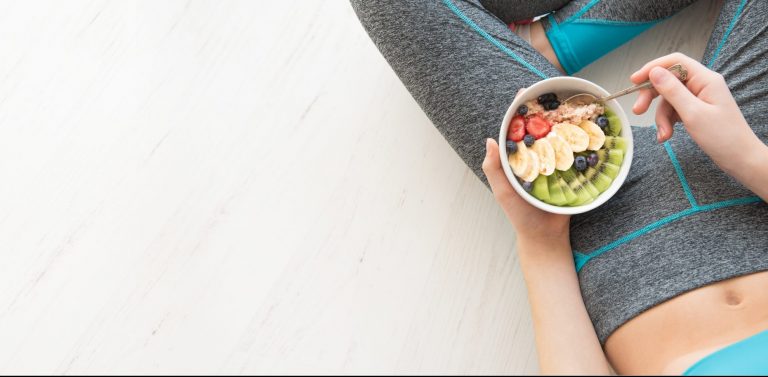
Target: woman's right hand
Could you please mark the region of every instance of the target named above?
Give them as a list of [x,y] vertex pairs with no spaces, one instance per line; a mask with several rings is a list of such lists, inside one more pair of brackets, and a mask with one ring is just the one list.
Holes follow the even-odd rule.
[[[672,137],[674,123],[681,121],[691,137],[712,159],[724,171],[738,179],[743,173],[744,168],[764,159],[766,147],[754,133],[744,118],[722,75],[707,68],[694,59],[680,53],[676,53],[652,60],[631,76],[631,82],[638,84],[649,79],[653,85],[654,90],[642,90],[632,109],[637,115],[647,111],[653,98],[659,95],[662,97],[656,111],[657,140],[662,143]],[[688,71],[688,78],[684,84],[665,68],[677,63],[682,64]]]

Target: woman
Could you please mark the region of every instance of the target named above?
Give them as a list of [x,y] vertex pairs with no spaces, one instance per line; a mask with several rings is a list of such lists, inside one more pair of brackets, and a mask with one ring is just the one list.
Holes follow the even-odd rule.
[[[642,91],[632,111],[644,113],[656,95],[662,96],[656,115],[656,127],[634,128],[634,164],[621,190],[607,203],[593,211],[572,218],[540,212],[514,193],[501,169],[495,137],[504,114],[518,90],[548,77],[571,73],[683,7],[691,1],[563,0],[538,1],[416,0],[366,2],[353,0],[353,7],[374,42],[435,125],[478,177],[489,184],[517,233],[517,248],[529,291],[541,371],[547,373],[608,374],[612,368],[622,374],[768,373],[768,264],[768,146],[768,75],[768,1],[726,0],[701,63],[679,53],[652,60],[630,77],[635,84],[650,78],[655,89]],[[690,72],[684,85],[661,68],[681,62]],[[531,17],[555,10],[549,16],[531,24]],[[685,127],[673,131],[674,123],[682,121]]]

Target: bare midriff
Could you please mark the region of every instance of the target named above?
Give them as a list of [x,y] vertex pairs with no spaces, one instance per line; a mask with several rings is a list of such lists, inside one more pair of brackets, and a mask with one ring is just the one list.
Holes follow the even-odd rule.
[[621,374],[681,374],[700,359],[717,350],[762,331],[768,329],[768,270],[730,279],[695,289],[667,301],[644,312],[620,327],[606,340],[605,351],[614,369]]

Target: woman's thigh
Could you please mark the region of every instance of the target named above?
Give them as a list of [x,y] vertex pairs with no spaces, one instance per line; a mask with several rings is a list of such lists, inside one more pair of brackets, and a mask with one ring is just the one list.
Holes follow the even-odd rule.
[[480,3],[486,8],[507,24],[517,21],[526,20],[552,12],[560,9],[567,5],[572,0],[539,0],[535,1],[527,0],[480,0]]
[[371,1],[353,0],[352,4],[365,29],[388,62],[426,114],[454,149],[479,178],[485,182],[481,167],[485,152],[484,138],[497,137],[500,125],[506,111],[519,89],[559,73],[549,62],[528,44],[509,30],[506,24],[483,7],[479,1],[448,0],[442,1]]
[[[728,0],[724,4],[703,57],[702,63],[723,75],[732,93],[749,124],[763,142],[768,142],[768,62],[768,1],[760,0]],[[691,191],[698,203],[704,205],[722,201],[752,196],[751,192],[723,172],[703,153],[682,128],[678,128],[670,144],[679,157],[681,167],[690,184]],[[723,125],[723,132],[728,132],[728,125]]]

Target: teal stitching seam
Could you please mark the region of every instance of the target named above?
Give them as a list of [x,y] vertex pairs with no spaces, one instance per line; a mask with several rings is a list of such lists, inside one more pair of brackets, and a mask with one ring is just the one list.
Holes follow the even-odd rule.
[[548,78],[548,76],[520,57],[506,46],[500,42],[479,26],[462,12],[451,0],[443,0],[444,4],[454,13],[470,27],[495,46],[524,66],[544,79]]
[[708,69],[712,67],[726,41],[733,29],[743,9],[746,4],[747,0],[742,0],[737,9],[734,16],[725,32],[712,57],[710,61],[707,65]]
[[[758,197],[750,197],[715,203],[703,206],[698,205],[682,170],[682,168],[669,142],[665,142],[664,147],[671,161],[680,181],[686,196],[692,207],[679,212],[651,224],[598,249],[592,253],[586,254],[574,252],[574,256],[576,265],[578,271],[592,258],[618,246],[644,234],[652,231],[666,224],[696,213],[730,206],[760,202],[762,200]],[[745,5],[747,0],[742,0],[737,9],[735,14],[707,66],[711,68],[733,29]],[[654,123],[653,128],[657,127]]]
[[[575,251],[573,252],[577,273],[591,259],[662,226],[694,214],[733,206],[757,203],[763,201],[758,197],[750,197],[724,201],[702,206],[697,205],[674,153],[666,142],[665,147],[670,157],[692,207],[669,216],[650,224],[590,253],[586,254]],[[549,77],[517,55],[471,20],[454,4],[449,0],[443,0],[445,5],[469,26],[492,44],[527,68],[541,77],[545,79]],[[714,54],[709,66],[713,64],[734,26],[747,0],[742,0],[732,21]],[[572,21],[585,13],[600,0],[593,0],[564,23]]]
[[698,207],[698,205],[693,195],[689,185],[679,162],[676,157],[676,155],[668,141],[666,143],[665,141],[664,146],[669,156],[675,170],[681,183],[683,189],[687,198],[694,209]]
[[[754,196],[718,202],[702,206],[699,206],[695,199],[676,155],[668,142],[664,142],[664,147],[672,163],[687,198],[691,204],[691,208],[686,209],[656,221],[626,235],[590,253],[584,253],[573,251],[573,254],[577,272],[579,272],[591,259],[643,235],[651,232],[665,225],[696,213],[709,211],[732,206],[749,204],[761,202],[761,198]],[[651,126],[656,128],[655,124]]]
[[689,208],[661,219],[616,240],[588,254],[574,252],[574,258],[578,273],[589,260],[645,234],[657,229],[665,225],[697,213],[711,211],[728,207],[758,203],[763,201],[758,197],[747,197],[714,203],[706,205]]
[[592,1],[579,10],[579,11],[564,21],[563,24],[570,22],[576,19],[577,19],[584,14],[592,7],[597,4],[600,0],[592,0]]

